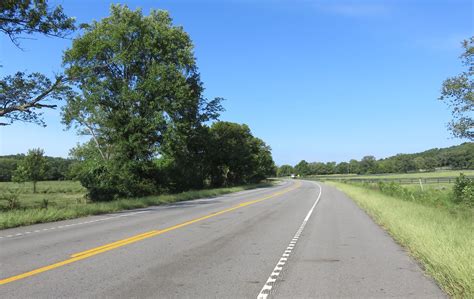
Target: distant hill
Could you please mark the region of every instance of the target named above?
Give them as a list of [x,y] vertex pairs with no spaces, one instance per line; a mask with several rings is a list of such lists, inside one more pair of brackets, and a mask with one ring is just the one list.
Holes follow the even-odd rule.
[[[398,164],[399,168],[397,172],[405,172],[425,170],[433,170],[441,168],[448,169],[474,169],[474,143],[467,142],[460,145],[444,148],[436,148],[413,154],[400,154],[385,159],[377,160],[380,167],[380,171],[392,172],[390,168],[391,164]],[[384,169],[385,166],[388,169]]]
[[372,174],[395,173],[404,173],[426,171],[432,171],[442,169],[474,169],[474,143],[468,142],[459,145],[446,148],[436,148],[417,153],[409,154],[398,154],[394,156],[378,160],[373,156],[366,156],[359,161],[355,160],[340,163],[332,162],[313,162],[309,163],[303,160],[293,167],[289,165],[281,165],[278,170],[278,175],[285,176],[294,173],[302,175],[354,174]]

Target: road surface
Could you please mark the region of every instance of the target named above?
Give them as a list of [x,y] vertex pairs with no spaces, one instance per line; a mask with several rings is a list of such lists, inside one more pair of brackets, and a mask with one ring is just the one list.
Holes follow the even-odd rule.
[[429,298],[446,297],[431,279],[425,276],[419,266],[379,227],[344,194],[329,186],[307,181],[286,181],[274,187],[246,191],[216,198],[191,201],[144,209],[5,230],[0,231],[0,298],[19,298],[70,297],[93,298],[113,297],[122,298],[138,297],[171,298],[283,298],[398,297]]

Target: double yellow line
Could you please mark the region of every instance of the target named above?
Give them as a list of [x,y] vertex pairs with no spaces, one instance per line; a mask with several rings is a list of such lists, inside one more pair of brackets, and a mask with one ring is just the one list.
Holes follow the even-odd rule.
[[68,259],[49,265],[38,268],[34,270],[13,276],[0,280],[0,285],[2,285],[29,277],[54,269],[97,255],[101,253],[109,251],[130,244],[175,230],[192,224],[198,222],[230,212],[237,209],[263,201],[286,193],[300,187],[301,183],[297,181],[296,185],[278,192],[276,192],[268,196],[239,204],[230,208],[226,209],[201,217],[190,220],[161,230],[153,230],[124,239],[120,240],[97,247],[81,252],[73,254]]

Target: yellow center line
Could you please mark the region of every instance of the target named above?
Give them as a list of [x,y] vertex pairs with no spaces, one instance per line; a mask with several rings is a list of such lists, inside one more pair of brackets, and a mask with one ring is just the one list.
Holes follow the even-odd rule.
[[120,240],[74,254],[68,259],[52,264],[35,269],[31,271],[20,274],[3,279],[0,280],[0,285],[2,285],[42,273],[54,269],[91,257],[99,254],[105,252],[152,237],[163,234],[170,231],[190,225],[197,222],[201,221],[250,205],[284,194],[300,187],[302,183],[298,182],[295,186],[283,190],[262,198],[245,202],[229,208],[201,217],[184,222],[161,230],[154,230],[140,234],[124,239]]

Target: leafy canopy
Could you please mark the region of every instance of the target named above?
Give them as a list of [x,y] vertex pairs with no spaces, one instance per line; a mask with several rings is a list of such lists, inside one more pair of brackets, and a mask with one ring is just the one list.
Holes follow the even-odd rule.
[[36,192],[36,183],[44,179],[48,168],[47,161],[44,155],[44,151],[38,148],[29,150],[25,158],[21,160],[14,174],[13,180],[19,182],[25,182],[29,181],[33,182],[33,191]]
[[467,40],[463,41],[463,46],[465,51],[460,57],[467,70],[457,76],[449,78],[443,82],[442,90],[440,100],[446,101],[452,109],[453,121],[449,124],[449,128],[455,137],[466,138],[470,140],[474,140],[474,37],[472,37]]
[[[86,146],[95,150],[100,159],[94,159],[95,163],[86,163],[84,173],[93,175],[82,180],[92,188],[106,189],[121,196],[135,196],[154,192],[156,169],[153,164],[153,158],[164,153],[165,140],[176,145],[172,152],[186,153],[193,132],[201,127],[203,123],[216,118],[222,109],[219,98],[209,101],[202,97],[203,88],[195,61],[192,42],[187,33],[180,27],[174,26],[168,12],[153,10],[146,16],[139,10],[132,11],[126,6],[112,5],[110,16],[85,27],[84,33],[73,41],[72,47],[65,52],[64,58],[65,72],[72,82],[80,91],[80,95],[69,99],[63,111],[63,121],[69,127],[76,127],[80,134],[91,135],[92,141]],[[97,179],[92,176],[100,176],[102,186],[96,186]]]
[[65,15],[61,6],[56,6],[53,10],[49,7],[46,0],[2,0],[0,3],[0,31],[7,35],[16,46],[19,46],[19,40],[23,34],[29,35],[35,33],[57,37],[66,37],[71,31],[75,30],[75,19]]
[[41,73],[35,73],[27,74],[23,72],[18,72],[12,76],[10,75],[0,79],[0,125],[9,125],[16,121],[30,122],[39,124],[45,126],[40,109],[45,108],[55,108],[56,104],[51,103],[52,100],[60,100],[68,97],[72,97],[74,94],[71,88],[65,85],[62,77],[57,77],[54,82]]
[[[8,125],[16,121],[30,122],[45,125],[38,110],[45,108],[56,108],[55,104],[48,103],[52,100],[59,100],[72,95],[72,90],[64,84],[66,80],[63,76],[59,75],[52,81],[44,75],[39,73],[27,74],[23,72],[18,72],[13,75],[9,75],[0,79],[0,125]],[[19,40],[22,35],[30,35],[36,33],[48,36],[65,37],[75,29],[74,18],[67,17],[60,6],[51,9],[45,0],[1,0],[0,5],[0,31],[7,35],[16,46],[20,46]]]

